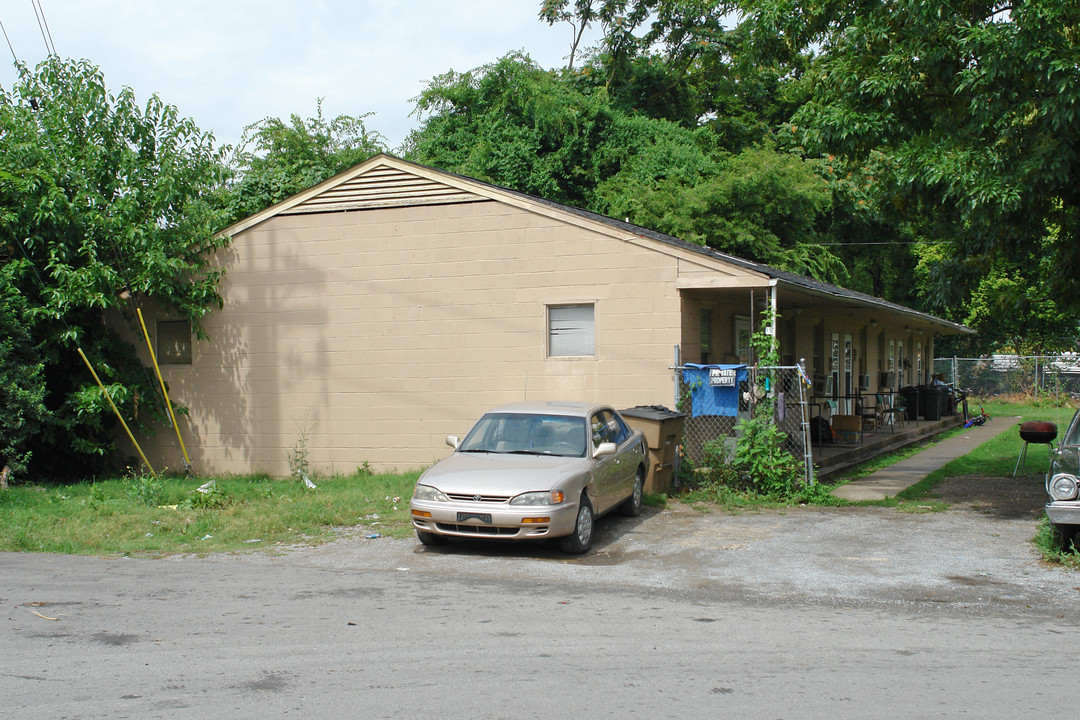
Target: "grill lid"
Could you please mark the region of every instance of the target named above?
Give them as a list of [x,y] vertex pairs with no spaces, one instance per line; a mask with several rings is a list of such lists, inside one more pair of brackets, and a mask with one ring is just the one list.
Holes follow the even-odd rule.
[[1026,421],[1020,425],[1020,436],[1025,442],[1032,443],[1050,443],[1056,438],[1057,432],[1057,427],[1055,423],[1044,421]]

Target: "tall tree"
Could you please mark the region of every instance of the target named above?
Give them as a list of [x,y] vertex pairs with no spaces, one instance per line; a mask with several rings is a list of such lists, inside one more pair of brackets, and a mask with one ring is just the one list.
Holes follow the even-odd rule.
[[[82,348],[129,418],[146,417],[154,386],[129,347],[103,321],[106,311],[131,312],[127,298],[149,299],[200,330],[200,319],[221,301],[217,291],[219,272],[209,264],[210,253],[228,242],[214,235],[224,220],[213,193],[225,177],[222,157],[210,136],[154,95],[141,107],[128,87],[110,94],[100,71],[88,62],[50,58],[32,71],[22,66],[16,86],[0,91],[0,259],[3,280],[18,292],[18,302],[3,294],[0,315],[15,316],[30,336],[19,341],[19,352],[4,353],[5,374],[11,375],[13,363],[39,368],[45,385],[39,431],[25,449],[33,452],[31,467],[41,474],[89,473],[104,465],[112,453],[114,430],[109,408],[75,350]],[[21,383],[25,407],[36,408],[34,376]],[[13,396],[5,394],[5,415]]]
[[406,155],[412,159],[559,202],[585,208],[593,178],[590,169],[598,146],[611,129],[615,113],[605,92],[583,93],[558,73],[540,68],[527,56],[513,52],[495,62],[464,73],[449,72],[433,79],[418,98],[416,112],[422,119],[421,128],[411,134],[406,144]]
[[0,265],[0,472],[5,466],[17,478],[24,473],[31,458],[34,440],[40,432],[45,414],[44,400],[45,394],[44,367],[35,350],[26,316],[26,302],[16,289],[8,276],[10,264]]
[[412,159],[605,215],[622,218],[708,246],[834,282],[844,274],[833,254],[818,244],[817,222],[831,204],[826,182],[800,157],[767,147],[747,148],[733,155],[718,147],[718,137],[708,126],[696,129],[617,107],[605,88],[581,82],[576,73],[544,71],[525,56],[514,54],[471,72],[438,76],[420,96],[419,109],[426,114],[422,127],[409,138]]
[[1080,4],[1053,0],[1004,1],[1000,0],[871,0],[830,0],[798,4],[785,0],[746,0],[746,26],[767,59],[781,62],[812,49],[819,54],[811,67],[812,95],[793,117],[789,130],[796,142],[810,154],[835,153],[848,168],[864,169],[874,183],[873,196],[894,218],[927,219],[930,237],[954,240],[956,261],[980,261],[962,284],[955,275],[931,290],[936,304],[961,304],[1001,257],[1011,261],[1034,254],[1048,258],[1041,279],[1064,306],[1080,306],[1080,85]]
[[246,127],[240,145],[230,160],[230,166],[236,178],[227,193],[229,218],[232,223],[260,211],[386,150],[385,142],[381,135],[366,128],[364,120],[369,115],[351,116],[342,114],[330,120],[324,117],[320,98],[314,117],[306,118],[293,114],[287,122],[279,118],[269,117]]

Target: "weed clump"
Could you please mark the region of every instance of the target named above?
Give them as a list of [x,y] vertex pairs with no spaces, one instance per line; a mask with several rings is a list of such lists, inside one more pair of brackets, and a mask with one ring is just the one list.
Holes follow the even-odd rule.
[[1080,570],[1080,538],[1066,538],[1056,526],[1043,516],[1033,542],[1039,550],[1044,560]]
[[[162,504],[164,489],[160,479],[156,476],[144,473],[131,476],[127,481],[128,491],[132,498],[141,504],[152,507]],[[93,498],[93,489],[91,497]]]
[[221,509],[233,504],[234,498],[215,485],[206,489],[197,489],[189,493],[185,499],[178,504],[178,509],[185,510],[214,509]]

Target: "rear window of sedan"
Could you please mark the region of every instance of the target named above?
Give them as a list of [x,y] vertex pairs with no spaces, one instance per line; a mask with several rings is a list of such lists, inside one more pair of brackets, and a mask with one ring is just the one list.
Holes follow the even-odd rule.
[[482,417],[467,436],[459,448],[460,452],[510,453],[580,457],[585,456],[586,438],[586,428],[584,418],[553,415],[535,415],[512,413],[489,413]]

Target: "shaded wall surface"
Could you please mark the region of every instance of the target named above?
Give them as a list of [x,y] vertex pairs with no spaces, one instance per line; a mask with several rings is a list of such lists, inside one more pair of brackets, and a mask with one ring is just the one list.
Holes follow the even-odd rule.
[[[524,399],[575,399],[609,402],[617,406],[672,402],[672,354],[679,337],[680,297],[675,285],[681,260],[632,243],[495,201],[276,216],[238,234],[220,260],[227,272],[221,288],[226,304],[204,324],[211,340],[195,342],[192,365],[163,367],[174,398],[191,411],[181,424],[197,472],[289,472],[288,455],[305,436],[310,463],[321,472],[350,472],[365,461],[380,469],[417,467],[446,456],[445,435],[464,434],[482,412],[493,405]],[[547,357],[547,309],[551,304],[594,304],[596,355],[579,358]],[[176,466],[175,438],[165,431],[149,442],[158,460]]]

